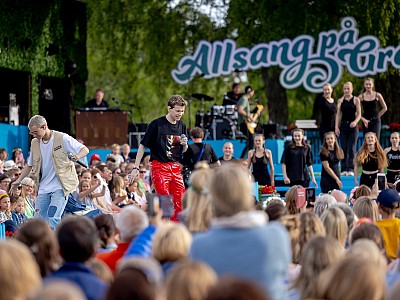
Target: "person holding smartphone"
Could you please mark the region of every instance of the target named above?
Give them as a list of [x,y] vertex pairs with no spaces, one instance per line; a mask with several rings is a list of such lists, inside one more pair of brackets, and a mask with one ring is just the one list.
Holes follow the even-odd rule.
[[156,193],[160,195],[172,195],[174,204],[175,212],[172,220],[177,221],[177,215],[182,209],[181,199],[185,189],[181,168],[179,163],[182,159],[183,153],[187,151],[188,145],[187,131],[186,126],[181,119],[182,119],[187,103],[181,95],[175,95],[169,98],[167,107],[168,111],[166,115],[155,120],[150,123],[144,136],[139,146],[135,161],[135,164],[130,174],[130,184],[139,175],[140,163],[146,148],[150,148],[152,167],[151,178]]
[[362,173],[360,179],[360,185],[364,184],[370,188],[374,185],[378,173],[383,173],[384,169],[387,165],[387,161],[386,156],[384,151],[378,142],[376,136],[375,132],[367,132],[364,137],[364,143],[356,154],[354,160],[354,180],[355,186],[359,186],[358,177],[358,172],[361,165],[362,169]]
[[342,183],[340,178],[339,165],[340,160],[344,158],[343,151],[339,146],[337,140],[336,136],[334,132],[325,133],[323,142],[321,150],[319,154],[322,165],[321,179],[320,184],[322,193],[327,193],[335,189],[340,190],[342,187]]

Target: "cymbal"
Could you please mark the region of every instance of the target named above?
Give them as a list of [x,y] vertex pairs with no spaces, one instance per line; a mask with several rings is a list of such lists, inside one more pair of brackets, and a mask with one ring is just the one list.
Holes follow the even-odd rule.
[[214,99],[213,97],[203,94],[192,94],[191,97],[197,100],[209,101],[213,101]]

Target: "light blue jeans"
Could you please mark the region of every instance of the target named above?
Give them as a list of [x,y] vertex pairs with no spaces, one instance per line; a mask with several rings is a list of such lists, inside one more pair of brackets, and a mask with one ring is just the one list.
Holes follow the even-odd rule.
[[67,202],[66,198],[62,189],[58,189],[51,193],[39,194],[35,202],[35,206],[36,216],[47,221],[52,228],[56,228],[60,221],[65,208]]

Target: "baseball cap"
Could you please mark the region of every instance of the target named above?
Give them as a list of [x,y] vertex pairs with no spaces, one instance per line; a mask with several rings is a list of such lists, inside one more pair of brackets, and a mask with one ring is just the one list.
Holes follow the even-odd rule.
[[97,154],[93,154],[90,158],[90,165],[94,159],[95,160],[101,161],[101,159],[99,155]]
[[400,197],[397,191],[393,189],[386,189],[381,191],[376,201],[383,207],[390,208],[395,208],[399,206],[395,204],[397,203],[400,203]]

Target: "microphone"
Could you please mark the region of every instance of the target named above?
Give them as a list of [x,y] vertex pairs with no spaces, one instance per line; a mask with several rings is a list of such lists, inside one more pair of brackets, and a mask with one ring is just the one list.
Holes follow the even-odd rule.
[[74,161],[72,158],[73,155],[70,153],[68,155],[68,159],[70,159],[70,160],[75,162],[76,163],[77,163],[83,167],[87,169],[89,167],[83,163],[82,162],[78,160]]

